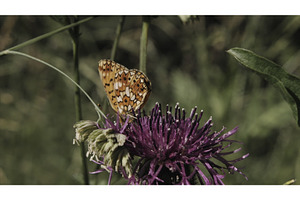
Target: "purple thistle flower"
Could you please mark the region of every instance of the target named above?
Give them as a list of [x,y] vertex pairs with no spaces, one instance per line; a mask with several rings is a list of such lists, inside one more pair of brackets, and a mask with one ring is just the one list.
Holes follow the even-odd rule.
[[138,111],[138,114],[134,113],[135,119],[130,121],[128,117],[122,125],[117,116],[116,124],[107,119],[104,126],[113,130],[117,133],[126,135],[126,139],[124,146],[129,153],[131,158],[138,157],[138,161],[134,164],[130,174],[126,173],[122,166],[118,168],[121,174],[128,179],[128,184],[194,184],[198,183],[203,184],[224,184],[222,180],[225,176],[225,169],[230,173],[237,172],[247,178],[234,164],[246,158],[249,154],[244,155],[238,159],[227,161],[224,156],[238,152],[241,148],[232,151],[224,152],[224,150],[229,148],[234,143],[240,143],[237,141],[227,139],[238,131],[237,127],[226,133],[222,134],[225,129],[224,127],[218,132],[212,132],[211,128],[213,125],[211,117],[202,127],[198,127],[204,111],[201,111],[200,115],[196,114],[197,106],[192,110],[190,116],[186,117],[185,109],[180,110],[178,103],[175,107],[174,116],[172,114],[172,108],[167,106],[165,115],[162,114],[161,106],[157,103],[153,109],[150,116],[145,115]]

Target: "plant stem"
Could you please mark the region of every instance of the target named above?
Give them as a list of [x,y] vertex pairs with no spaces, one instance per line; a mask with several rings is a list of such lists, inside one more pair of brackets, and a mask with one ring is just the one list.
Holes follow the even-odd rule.
[[45,65],[49,67],[58,72],[64,76],[68,79],[80,89],[89,100],[94,106],[95,109],[97,113],[99,118],[98,123],[101,119],[101,116],[105,118],[107,117],[104,114],[95,103],[91,98],[84,90],[84,89],[71,78],[69,76],[59,69],[48,63],[35,57],[29,55],[21,52],[16,51],[12,51],[6,50],[4,52],[3,50],[3,55],[9,54],[20,55],[36,61]]
[[116,52],[119,41],[119,40],[123,26],[125,17],[126,16],[122,16],[120,19],[119,23],[116,30],[116,35],[113,46],[110,59],[113,60],[115,59]]
[[146,69],[147,51],[148,33],[149,26],[150,20],[150,18],[148,17],[143,17],[142,32],[140,42],[140,70],[146,74]]
[[5,51],[9,51],[16,50],[34,43],[46,38],[47,38],[53,35],[66,30],[73,27],[90,20],[94,18],[95,17],[89,17],[87,18],[86,18],[77,22],[64,26],[55,30],[39,36],[32,39],[26,41],[22,43],[5,50],[0,52],[0,56],[5,54]]
[[[73,26],[73,31],[69,31],[72,38],[73,50],[73,59],[75,74],[75,82],[79,85],[80,85],[80,81],[79,64],[79,35],[80,37],[79,25],[74,27]],[[89,185],[89,180],[87,162],[85,151],[85,146],[83,141],[80,145],[81,149],[81,155],[83,170],[84,183],[85,185]],[[76,86],[75,91],[74,99],[75,103],[76,121],[78,121],[82,120],[82,113],[81,104],[80,89]],[[77,22],[77,18],[75,16],[75,22]]]

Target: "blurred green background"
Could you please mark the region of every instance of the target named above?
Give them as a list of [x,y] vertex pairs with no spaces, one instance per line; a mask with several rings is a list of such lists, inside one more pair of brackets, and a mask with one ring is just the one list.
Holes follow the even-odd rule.
[[[235,157],[250,153],[247,159],[237,164],[248,177],[248,182],[240,174],[228,175],[224,180],[224,184],[282,184],[294,178],[300,180],[300,130],[287,103],[283,99],[278,91],[265,81],[242,66],[225,51],[231,48],[240,47],[251,50],[281,65],[288,72],[300,78],[300,16],[197,16],[185,22],[178,16],[156,16],[151,22],[148,35],[147,74],[152,83],[152,93],[145,108],[147,112],[154,106],[155,102],[161,103],[163,107],[167,104],[173,106],[178,102],[188,113],[195,106],[204,110],[202,124],[213,115],[214,130],[218,131],[224,126],[229,130],[239,125],[239,131],[231,138],[243,142],[243,149]],[[68,80],[53,70],[41,64],[23,57],[14,55],[0,56],[0,184],[83,184],[80,148],[72,143],[75,133],[72,126],[75,122],[74,96],[75,86]],[[97,66],[98,60],[110,57],[116,29],[121,16],[100,16],[80,25],[80,38],[79,57],[81,85],[95,101],[101,105],[104,111],[112,113],[98,75]],[[0,16],[0,51],[63,26],[48,16]],[[20,50],[54,65],[74,78],[72,55],[72,44],[69,32],[65,31],[21,49]],[[126,16],[115,60],[129,68],[139,68],[139,49],[142,21],[142,16]],[[97,115],[91,103],[82,95],[83,119],[97,120]],[[91,184],[107,184],[107,173],[99,175],[90,175]],[[118,177],[115,173],[112,184],[122,184]],[[89,171],[95,171],[95,165],[89,162]]]

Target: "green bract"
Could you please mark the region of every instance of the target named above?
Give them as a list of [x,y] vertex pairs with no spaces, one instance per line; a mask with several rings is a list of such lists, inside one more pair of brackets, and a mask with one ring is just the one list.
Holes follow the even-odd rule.
[[76,123],[74,126],[76,134],[74,141],[78,143],[79,142],[88,142],[88,150],[87,155],[90,156],[91,160],[95,159],[96,161],[103,160],[104,165],[100,166],[108,171],[110,171],[107,166],[112,167],[114,171],[121,171],[121,166],[130,177],[132,173],[131,170],[131,159],[128,150],[123,146],[126,140],[126,136],[117,132],[110,128],[104,129],[100,129],[97,127],[97,123],[89,120],[84,120]]

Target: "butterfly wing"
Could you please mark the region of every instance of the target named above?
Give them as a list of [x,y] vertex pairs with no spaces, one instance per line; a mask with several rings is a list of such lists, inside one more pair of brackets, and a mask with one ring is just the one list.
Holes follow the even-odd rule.
[[121,114],[131,112],[132,108],[136,110],[143,107],[147,100],[150,94],[151,90],[151,83],[145,74],[137,70],[130,70],[122,65],[110,60],[104,59],[99,61],[99,66],[98,68],[101,79],[111,105],[113,109]]
[[116,71],[115,62],[108,60],[104,59],[99,61],[99,65],[98,69],[101,80],[110,103],[112,108],[117,112],[117,101],[114,87],[115,77]]
[[114,87],[116,95],[117,101],[117,112],[121,113],[119,114],[127,113],[130,109],[129,110],[131,104],[130,99],[130,82],[129,80],[131,79],[129,71],[127,68],[121,65],[118,71],[115,76],[115,80]]
[[130,93],[131,94],[130,98],[132,105],[132,106],[134,109],[135,110],[143,108],[144,104],[146,103],[151,92],[151,83],[145,74],[137,70],[130,70],[131,76],[132,77],[130,81],[131,82]]

